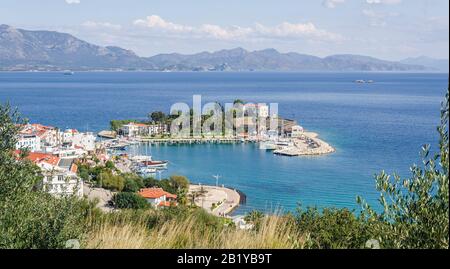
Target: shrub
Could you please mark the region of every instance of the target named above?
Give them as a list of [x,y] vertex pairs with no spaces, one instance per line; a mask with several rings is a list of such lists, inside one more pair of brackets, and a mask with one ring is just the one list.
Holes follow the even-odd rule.
[[108,189],[114,191],[122,191],[124,187],[125,183],[124,178],[118,175],[114,175],[110,172],[102,172],[98,177],[100,181],[103,188]]
[[57,198],[39,190],[38,185],[41,181],[40,170],[30,162],[24,159],[26,152],[18,159],[10,153],[15,149],[16,137],[18,129],[17,124],[23,123],[18,116],[17,112],[11,110],[9,106],[0,106],[0,226],[0,248],[65,248],[65,242],[70,239],[81,239],[90,227],[89,223],[92,216],[98,213],[93,204],[75,197],[67,197]]
[[363,248],[367,240],[372,239],[368,234],[367,227],[362,219],[357,217],[354,212],[347,209],[340,209],[326,208],[320,211],[316,208],[309,208],[305,211],[300,208],[299,207],[295,216],[296,228],[299,233],[309,235],[306,243],[306,247],[311,248],[334,249],[351,248]]
[[441,124],[438,130],[440,136],[439,151],[430,158],[430,145],[425,145],[422,150],[423,167],[415,166],[411,167],[412,177],[402,181],[398,175],[390,176],[383,172],[376,177],[376,186],[380,194],[380,202],[384,211],[380,213],[376,212],[359,197],[358,202],[362,205],[372,230],[374,230],[382,247],[389,248],[449,248],[449,242],[449,135],[448,131],[449,113],[449,94],[447,93],[446,98],[442,105],[441,116]]
[[121,175],[124,177],[125,182],[123,190],[125,192],[136,192],[140,190],[140,189],[144,187],[144,183],[142,178],[134,174],[129,173]]
[[142,197],[137,194],[128,192],[120,192],[122,193],[115,194],[112,200],[113,203],[116,208],[125,209],[141,209],[148,208],[149,206],[148,202]]

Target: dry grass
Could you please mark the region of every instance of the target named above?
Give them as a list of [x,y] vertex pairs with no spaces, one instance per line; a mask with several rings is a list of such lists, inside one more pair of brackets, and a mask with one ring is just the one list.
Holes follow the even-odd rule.
[[181,249],[210,248],[223,249],[237,248],[244,249],[279,249],[302,248],[306,238],[295,232],[293,228],[283,217],[273,216],[265,218],[257,230],[240,230],[234,227],[210,226],[199,225],[199,219],[195,216],[191,216],[183,220],[172,220],[156,226],[151,229],[147,228],[144,221],[134,221],[128,222],[121,220],[110,219],[102,222],[89,236],[86,246],[88,248],[113,249],[123,248],[136,249]]

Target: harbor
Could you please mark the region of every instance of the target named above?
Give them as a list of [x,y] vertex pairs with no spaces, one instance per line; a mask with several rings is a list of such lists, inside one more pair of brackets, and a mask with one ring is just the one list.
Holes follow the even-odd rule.
[[229,144],[252,143],[258,144],[260,149],[263,150],[273,151],[273,154],[294,157],[294,156],[319,155],[329,154],[335,152],[335,150],[330,144],[319,138],[317,133],[311,132],[302,132],[301,134],[294,137],[280,138],[279,137],[266,139],[260,137],[256,138],[226,138],[224,137],[216,138],[136,138],[131,139],[119,138],[99,142],[106,148],[110,150],[115,150],[124,151],[128,147],[132,145],[184,145],[207,144]]

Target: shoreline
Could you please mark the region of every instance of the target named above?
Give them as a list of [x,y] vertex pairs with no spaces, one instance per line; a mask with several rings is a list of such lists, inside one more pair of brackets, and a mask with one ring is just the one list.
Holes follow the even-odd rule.
[[220,187],[207,185],[197,184],[190,184],[188,194],[198,193],[198,195],[194,201],[195,205],[204,209],[209,213],[216,216],[228,217],[239,205],[246,200],[244,193],[233,188],[226,187],[224,186]]
[[293,157],[298,156],[315,156],[329,154],[336,152],[336,149],[322,139],[318,138],[319,134],[312,132],[306,132],[299,138],[291,139],[294,145],[281,149],[275,150],[273,154]]
[[[305,131],[301,136],[293,138],[292,137],[286,138],[291,144],[287,146],[277,146],[273,151],[274,155],[279,155],[292,157],[297,156],[309,156],[330,154],[336,152],[336,149],[328,143],[321,139],[320,139],[318,134],[314,132],[309,132]],[[256,144],[266,142],[277,143],[273,141],[267,141],[260,139],[239,138],[233,137],[214,137],[202,138],[198,137],[182,138],[147,138],[140,137],[130,140],[117,138],[114,140],[118,140],[126,146],[136,144],[165,145],[185,145],[208,144],[233,144],[252,143]]]

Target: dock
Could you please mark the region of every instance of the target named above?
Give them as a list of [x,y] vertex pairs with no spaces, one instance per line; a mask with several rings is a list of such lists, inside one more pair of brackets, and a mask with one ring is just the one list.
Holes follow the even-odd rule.
[[293,146],[285,147],[275,150],[273,154],[292,157],[299,156],[305,156],[320,155],[329,154],[335,152],[335,149],[330,145],[324,141],[318,138],[316,133],[309,132],[305,132],[303,137],[299,138],[293,139],[294,144]]
[[248,139],[232,138],[228,138],[223,137],[219,138],[139,138],[139,142],[143,143],[156,144],[167,144],[171,145],[182,144],[229,144],[246,143],[250,143],[259,142],[256,140]]
[[96,135],[101,138],[111,139],[115,139],[117,135],[116,132],[112,131],[111,131],[103,130],[105,131],[101,131]]

